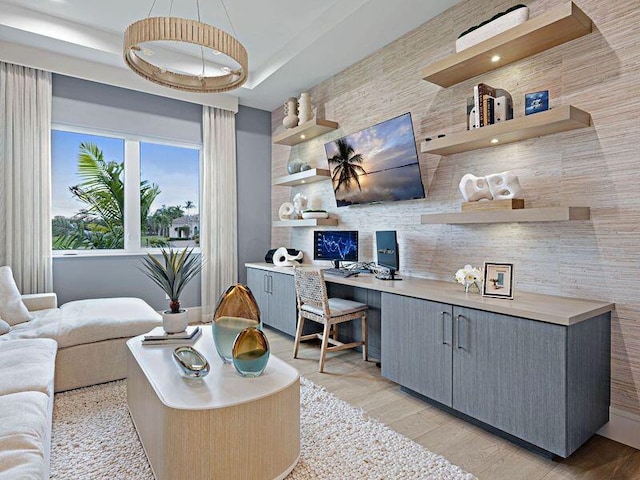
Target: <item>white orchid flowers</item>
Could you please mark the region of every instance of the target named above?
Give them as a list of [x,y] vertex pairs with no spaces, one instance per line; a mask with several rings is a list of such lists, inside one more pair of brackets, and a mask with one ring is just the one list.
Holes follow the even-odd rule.
[[480,268],[469,265],[465,265],[465,266],[457,271],[455,275],[455,281],[460,284],[464,285],[465,289],[465,292],[468,292],[470,287],[474,284],[478,289],[478,291],[481,291],[482,283],[482,271]]

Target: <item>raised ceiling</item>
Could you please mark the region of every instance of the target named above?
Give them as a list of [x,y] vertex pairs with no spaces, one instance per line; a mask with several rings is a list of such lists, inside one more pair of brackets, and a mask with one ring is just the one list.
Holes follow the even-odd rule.
[[[296,95],[372,53],[455,4],[458,0],[225,0],[232,26],[228,21],[220,0],[201,0],[200,5],[201,20],[235,34],[249,52],[249,81],[241,88],[230,93],[242,104],[271,111],[279,106],[287,97]],[[34,52],[47,51],[55,60],[49,65],[31,65],[85,78],[137,89],[188,99],[190,94],[179,94],[163,87],[151,86],[147,89],[125,65],[122,59],[122,33],[131,22],[147,16],[154,2],[146,0],[0,0],[0,59],[29,65]],[[196,0],[156,0],[151,16],[175,16],[197,19]],[[178,54],[191,62],[185,62],[185,71],[201,62],[195,49],[189,50],[177,48]],[[176,54],[176,50],[167,49],[162,53],[167,59]],[[225,63],[212,56],[207,62]],[[229,95],[211,95],[222,100]],[[99,73],[108,71],[108,77]]]

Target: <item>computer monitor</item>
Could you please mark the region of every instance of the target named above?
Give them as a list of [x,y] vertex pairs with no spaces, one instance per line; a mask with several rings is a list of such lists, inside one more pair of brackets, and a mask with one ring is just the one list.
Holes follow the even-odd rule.
[[340,261],[351,261],[356,262],[358,259],[358,231],[341,231],[335,230],[333,231],[314,231],[314,260],[326,260],[333,261],[335,268],[340,268]]
[[377,264],[386,268],[389,269],[389,276],[379,276],[379,278],[387,280],[394,280],[396,271],[399,270],[399,256],[396,231],[376,231],[376,240]]

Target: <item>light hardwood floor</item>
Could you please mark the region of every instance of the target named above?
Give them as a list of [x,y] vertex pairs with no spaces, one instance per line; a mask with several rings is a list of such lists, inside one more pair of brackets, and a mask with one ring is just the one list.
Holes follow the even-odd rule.
[[444,456],[453,463],[472,473],[482,480],[548,480],[569,479],[592,480],[623,480],[640,479],[640,451],[600,436],[595,436],[569,458],[559,462],[540,457],[434,407],[401,391],[398,385],[382,377],[374,362],[363,362],[361,354],[354,351],[328,353],[324,373],[318,374],[319,342],[302,342],[298,359],[292,359],[293,338],[266,327],[272,352],[298,369],[303,376],[322,386],[353,406],[360,407],[373,417],[432,451]]

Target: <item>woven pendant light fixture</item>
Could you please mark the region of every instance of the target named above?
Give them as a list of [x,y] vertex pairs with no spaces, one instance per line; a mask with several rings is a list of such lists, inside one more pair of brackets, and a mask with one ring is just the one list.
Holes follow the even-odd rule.
[[[123,52],[125,62],[135,73],[152,82],[172,88],[191,92],[204,93],[226,92],[237,88],[246,83],[248,72],[248,57],[246,49],[235,37],[220,29],[201,22],[199,5],[197,1],[198,21],[174,17],[148,17],[133,23],[125,30]],[[173,71],[168,67],[155,65],[139,55],[147,49],[141,45],[147,42],[157,42],[160,41],[189,43],[201,47],[202,72],[199,76]],[[226,74],[214,76],[205,76],[204,48],[210,50],[216,55],[222,53],[237,62],[239,68],[233,70],[227,69]],[[226,5],[221,1],[226,14]],[[153,9],[154,2],[148,15]]]

